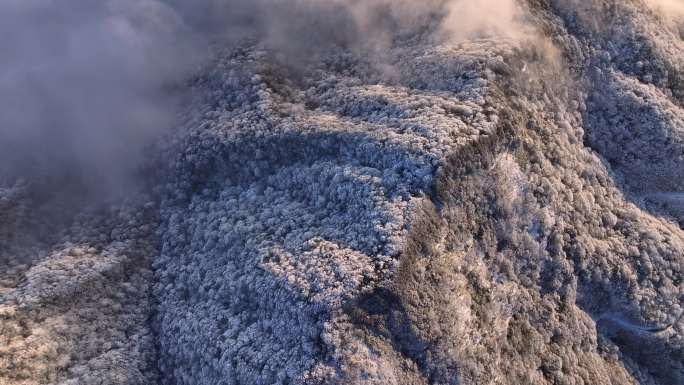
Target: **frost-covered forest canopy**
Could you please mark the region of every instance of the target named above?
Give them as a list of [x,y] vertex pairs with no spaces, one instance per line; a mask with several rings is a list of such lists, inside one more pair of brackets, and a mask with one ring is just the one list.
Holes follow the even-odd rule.
[[682,385],[684,376],[684,0],[660,0],[6,0],[0,3],[0,385],[89,384],[599,384]]

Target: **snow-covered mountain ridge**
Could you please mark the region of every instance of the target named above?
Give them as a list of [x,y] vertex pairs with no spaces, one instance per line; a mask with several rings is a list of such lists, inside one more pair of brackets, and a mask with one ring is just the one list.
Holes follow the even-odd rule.
[[498,30],[458,32],[458,38],[443,39],[445,15],[426,15],[436,24],[397,33],[370,48],[345,43],[311,51],[311,60],[293,60],[286,51],[274,51],[271,41],[248,40],[224,49],[188,84],[188,97],[176,128],[151,149],[148,186],[108,204],[83,205],[38,192],[31,178],[8,180],[0,191],[0,288],[0,384],[681,384],[684,380],[684,202],[684,45],[671,7],[666,19],[659,10],[668,2],[620,1],[528,0],[523,6],[525,28]]

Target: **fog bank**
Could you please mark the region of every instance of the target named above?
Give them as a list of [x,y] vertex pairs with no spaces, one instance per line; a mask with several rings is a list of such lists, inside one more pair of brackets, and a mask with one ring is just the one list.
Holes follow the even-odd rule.
[[173,124],[176,111],[173,89],[191,75],[206,58],[210,44],[229,44],[247,37],[264,42],[289,64],[298,65],[314,60],[327,49],[339,47],[356,51],[379,61],[398,37],[417,33],[430,34],[443,39],[463,39],[491,34],[515,37],[524,32],[515,1],[428,0],[420,2],[405,0],[202,0],[198,1],[168,0],[71,0],[64,2],[45,0],[6,0],[0,6],[0,103],[0,179],[21,176],[38,180],[67,178],[102,192],[126,188],[132,174],[143,158],[145,149]]

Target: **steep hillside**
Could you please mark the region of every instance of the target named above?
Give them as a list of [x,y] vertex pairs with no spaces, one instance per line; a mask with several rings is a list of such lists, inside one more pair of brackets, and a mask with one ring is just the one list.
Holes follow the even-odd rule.
[[215,59],[188,84],[188,101],[176,128],[150,151],[149,186],[105,205],[45,195],[45,185],[29,179],[5,181],[0,193],[0,296],[0,384],[640,384],[676,385],[684,383],[684,51],[675,13],[666,18],[659,9],[667,2],[593,0],[528,0],[523,7],[524,29],[442,39],[444,15],[428,15],[431,23],[393,35],[377,54],[345,43],[317,49],[310,60],[293,60],[264,41],[249,40],[218,49]]

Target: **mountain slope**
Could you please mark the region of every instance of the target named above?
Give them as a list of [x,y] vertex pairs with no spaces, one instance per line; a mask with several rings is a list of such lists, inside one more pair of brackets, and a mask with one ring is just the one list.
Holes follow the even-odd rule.
[[684,143],[683,42],[674,29],[642,1],[590,1],[530,0],[526,4],[532,35],[440,41],[429,30],[396,37],[381,58],[341,47],[320,51],[320,59],[300,66],[275,58],[268,44],[249,42],[225,51],[190,84],[190,101],[178,127],[159,147],[160,170],[153,189],[105,209],[79,211],[70,225],[54,225],[64,231],[44,245],[18,236],[48,217],[22,182],[0,191],[2,259],[9,267],[0,277],[0,383],[241,384],[679,384],[684,383],[684,239],[682,210]]

